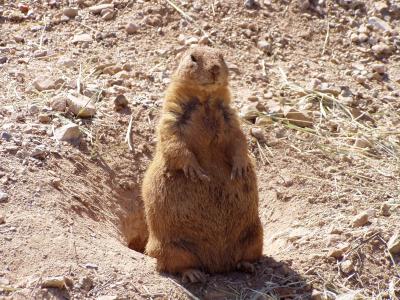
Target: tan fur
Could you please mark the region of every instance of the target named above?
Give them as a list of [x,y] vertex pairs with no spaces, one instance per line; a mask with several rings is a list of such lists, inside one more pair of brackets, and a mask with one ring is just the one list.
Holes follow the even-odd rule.
[[166,94],[162,115],[158,128],[158,141],[154,158],[145,175],[142,191],[149,234],[146,253],[157,259],[157,269],[164,272],[183,273],[188,270],[197,269],[212,273],[230,271],[234,269],[242,262],[253,262],[262,255],[263,232],[258,213],[258,193],[256,176],[253,164],[248,156],[246,138],[241,130],[237,114],[230,106],[230,96],[227,67],[219,51],[206,47],[197,47],[185,53]]

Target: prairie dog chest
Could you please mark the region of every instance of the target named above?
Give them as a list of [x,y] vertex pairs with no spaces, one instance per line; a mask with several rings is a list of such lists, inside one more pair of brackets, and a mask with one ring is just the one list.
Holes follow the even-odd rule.
[[221,100],[209,98],[201,102],[198,98],[194,98],[182,106],[183,110],[182,116],[185,121],[181,128],[185,136],[190,137],[195,144],[203,144],[219,143],[223,142],[226,132],[229,128],[230,124],[230,108]]

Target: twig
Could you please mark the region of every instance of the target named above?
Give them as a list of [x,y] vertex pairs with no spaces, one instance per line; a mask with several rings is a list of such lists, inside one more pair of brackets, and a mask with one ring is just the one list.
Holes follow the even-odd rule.
[[126,132],[125,142],[129,143],[128,144],[128,147],[130,151],[133,151],[132,142],[132,138],[131,133],[132,135],[132,129],[133,115],[131,115],[130,121],[128,127],[127,134]]
[[327,30],[323,46],[323,49],[321,55],[324,55],[326,50],[327,45],[329,40],[330,32],[330,28],[329,17],[327,14]]

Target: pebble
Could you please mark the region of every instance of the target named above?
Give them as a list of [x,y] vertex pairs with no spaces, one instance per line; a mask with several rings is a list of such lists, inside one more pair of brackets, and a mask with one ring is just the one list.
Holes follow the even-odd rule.
[[52,180],[51,178],[50,184],[54,187],[58,189],[61,187],[62,180],[59,178],[53,178]]
[[67,98],[65,95],[61,94],[54,96],[51,100],[50,105],[53,111],[65,112],[67,103]]
[[6,202],[8,200],[9,196],[7,193],[0,191],[0,203],[2,202]]
[[30,155],[30,156],[39,159],[44,159],[48,151],[46,149],[44,145],[37,145],[32,151]]
[[399,254],[400,252],[400,237],[398,232],[397,232],[390,238],[387,244],[388,249],[391,254],[394,255]]
[[55,139],[59,140],[60,141],[71,141],[79,139],[79,138],[81,134],[78,125],[71,123],[70,124],[63,126],[55,130],[54,135]]
[[9,59],[5,56],[0,56],[0,64],[5,64],[8,60]]
[[354,271],[354,266],[352,261],[350,260],[346,260],[342,262],[341,261],[340,267],[341,265],[341,270],[346,273],[350,273],[350,272]]
[[111,66],[105,67],[102,71],[103,74],[114,75],[122,71],[123,70],[122,67],[113,65]]
[[254,8],[255,6],[255,0],[245,0],[244,2],[244,6],[249,9]]
[[118,298],[117,296],[107,295],[102,295],[104,296],[100,296],[95,299],[97,300],[117,300]]
[[128,35],[129,34],[134,34],[138,32],[139,28],[139,26],[133,23],[130,23],[126,25],[125,29]]
[[379,74],[384,74],[386,71],[386,66],[384,64],[380,64],[380,63],[378,64],[373,64],[372,67],[373,71],[377,72]]
[[296,110],[294,109],[290,109],[289,111],[284,114],[286,119],[291,123],[297,126],[302,127],[312,127],[313,125],[313,119],[309,117],[304,113]]
[[96,112],[96,109],[90,98],[83,95],[79,95],[79,97],[76,97],[68,93],[67,98],[67,103],[69,111],[70,111],[75,115],[79,117],[85,118],[94,116]]
[[78,14],[78,9],[76,8],[66,8],[63,10],[63,14],[69,18],[75,18]]
[[256,117],[260,115],[260,113],[257,107],[258,105],[258,103],[251,103],[251,104],[243,106],[240,112],[240,117],[246,120],[251,121],[255,121]]
[[99,14],[103,11],[102,10],[108,9],[112,9],[114,8],[114,4],[110,4],[110,3],[108,4],[102,4],[93,6],[92,5],[89,9],[90,12],[94,14]]
[[314,300],[321,300],[325,299],[323,297],[323,293],[320,291],[314,289],[311,294],[311,298],[309,299]]
[[43,279],[41,286],[43,288],[53,288],[64,289],[68,286],[71,286],[72,282],[71,279],[68,278],[64,276],[55,276],[53,277],[48,277]]
[[57,86],[57,82],[53,79],[50,77],[44,76],[40,76],[33,82],[33,86],[39,91],[44,91],[49,90],[56,89]]
[[375,45],[371,48],[373,52],[376,56],[380,56],[391,55],[393,51],[392,47],[384,43],[381,42]]
[[0,211],[0,225],[3,224],[5,224],[5,217]]
[[77,43],[91,43],[93,40],[92,36],[89,34],[84,33],[82,34],[76,34],[73,38],[72,43],[76,44]]
[[339,244],[333,249],[328,253],[328,257],[333,257],[337,259],[341,258],[346,251],[350,248],[350,244],[348,243],[343,243]]
[[272,118],[268,116],[260,116],[256,118],[255,125],[262,127],[264,126],[268,126],[272,124],[273,122]]
[[371,17],[370,19],[369,17],[368,24],[369,24],[376,29],[386,31],[392,31],[392,29],[390,25],[385,21],[377,17]]
[[39,111],[39,107],[35,104],[33,104],[29,106],[28,109],[31,114],[37,114]]
[[265,137],[264,132],[261,128],[257,127],[252,127],[250,133],[251,131],[251,135],[257,139],[257,140],[261,142],[265,142],[266,138]]
[[0,133],[0,139],[7,141],[10,141],[11,137],[11,136],[8,132],[4,131]]
[[128,103],[128,101],[124,94],[119,94],[114,100],[114,109],[117,111],[119,111],[127,107]]
[[113,19],[115,14],[113,13],[115,12],[111,9],[105,9],[101,11],[101,15],[103,20],[108,21]]
[[362,212],[353,218],[352,222],[352,226],[355,227],[361,227],[365,225],[369,222],[369,214],[366,212]]
[[81,288],[87,291],[89,291],[93,288],[94,284],[92,278],[86,276],[81,278],[80,277],[79,284],[79,288]]
[[260,40],[259,42],[258,40],[257,47],[265,52],[270,52],[271,50],[271,44],[268,42],[264,40]]
[[389,217],[391,214],[390,210],[391,206],[387,203],[383,203],[380,208],[381,215],[387,217]]

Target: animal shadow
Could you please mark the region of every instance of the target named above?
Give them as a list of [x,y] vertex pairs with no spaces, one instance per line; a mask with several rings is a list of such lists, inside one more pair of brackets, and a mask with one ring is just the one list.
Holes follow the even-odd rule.
[[279,262],[270,257],[263,257],[256,265],[256,271],[253,275],[239,272],[235,272],[224,274],[219,274],[210,276],[206,284],[190,284],[184,286],[191,293],[193,298],[208,300],[252,299],[257,300],[303,300],[310,299],[312,288],[300,274],[296,273],[286,262]]

